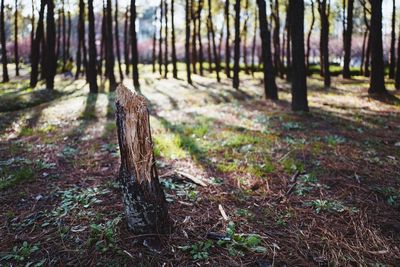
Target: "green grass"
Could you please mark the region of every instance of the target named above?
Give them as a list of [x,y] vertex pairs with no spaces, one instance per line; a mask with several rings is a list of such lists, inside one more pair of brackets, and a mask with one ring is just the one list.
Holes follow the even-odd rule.
[[4,169],[0,171],[1,175],[0,182],[0,190],[5,190],[15,186],[15,185],[32,180],[33,178],[34,180],[34,171],[31,167],[25,166],[26,167],[21,167],[18,169],[14,171],[10,171],[9,169],[5,168]]

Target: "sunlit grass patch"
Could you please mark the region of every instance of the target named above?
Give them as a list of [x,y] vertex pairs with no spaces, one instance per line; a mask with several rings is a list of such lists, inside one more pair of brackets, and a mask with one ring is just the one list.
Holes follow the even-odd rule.
[[170,133],[163,133],[153,136],[155,145],[154,148],[154,152],[156,156],[161,156],[170,159],[176,159],[183,158],[187,156],[187,153],[180,147],[182,146],[181,139],[180,137],[174,134]]

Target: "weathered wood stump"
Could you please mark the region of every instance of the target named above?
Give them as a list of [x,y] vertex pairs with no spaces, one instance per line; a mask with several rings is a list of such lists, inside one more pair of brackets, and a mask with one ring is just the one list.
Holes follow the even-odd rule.
[[118,177],[122,190],[122,194],[125,212],[129,228],[136,233],[156,234],[159,233],[168,233],[170,230],[167,207],[164,193],[160,184],[155,163],[149,119],[149,115],[146,100],[143,96],[131,91],[123,85],[119,85],[117,89],[116,106],[116,120],[121,159],[121,164]]

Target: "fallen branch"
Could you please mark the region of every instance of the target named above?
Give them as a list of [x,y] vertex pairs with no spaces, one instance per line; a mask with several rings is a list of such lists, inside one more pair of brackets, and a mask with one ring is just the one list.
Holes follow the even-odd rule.
[[225,221],[229,221],[227,220],[229,219],[226,213],[221,204],[219,204],[218,208],[221,214]]
[[183,171],[176,171],[176,173],[183,177],[184,177],[201,186],[206,187],[207,185],[204,181],[190,174],[182,172]]

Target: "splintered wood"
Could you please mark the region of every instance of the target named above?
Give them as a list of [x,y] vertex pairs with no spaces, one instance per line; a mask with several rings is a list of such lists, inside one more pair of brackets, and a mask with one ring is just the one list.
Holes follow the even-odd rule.
[[147,108],[146,100],[143,96],[131,91],[121,84],[117,89],[117,101],[124,111],[124,128],[126,143],[126,155],[124,155],[132,160],[125,162],[129,165],[135,165],[128,167],[135,170],[138,183],[142,183],[144,179],[150,182],[151,178],[151,172],[154,160],[153,157],[153,152],[149,120],[149,116]]

